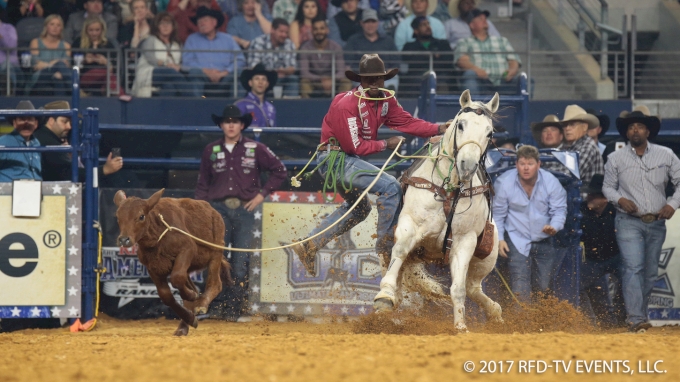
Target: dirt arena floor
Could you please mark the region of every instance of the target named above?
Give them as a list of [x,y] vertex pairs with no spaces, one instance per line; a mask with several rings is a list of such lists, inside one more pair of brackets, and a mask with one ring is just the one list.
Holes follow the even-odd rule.
[[[247,323],[233,323],[205,320],[186,337],[172,337],[178,321],[166,320],[123,321],[101,316],[96,330],[72,335],[67,329],[29,330],[0,334],[0,381],[290,381],[442,381],[465,380],[540,381],[625,380],[632,381],[651,380],[680,381],[680,327],[653,328],[645,334],[628,334],[623,329],[607,331],[588,330],[577,333],[550,330],[571,327],[568,317],[553,317],[554,321],[567,320],[552,327],[531,326],[477,327],[467,334],[454,334],[451,322],[435,323],[423,319],[405,317],[377,318],[373,316],[356,321],[327,318],[324,323],[255,321]],[[483,362],[495,361],[494,373],[480,373]],[[473,361],[474,371],[466,373],[464,364]],[[596,369],[606,367],[600,361],[607,361],[614,369]],[[563,366],[572,365],[566,373]],[[653,373],[656,360],[656,368],[660,373]]]

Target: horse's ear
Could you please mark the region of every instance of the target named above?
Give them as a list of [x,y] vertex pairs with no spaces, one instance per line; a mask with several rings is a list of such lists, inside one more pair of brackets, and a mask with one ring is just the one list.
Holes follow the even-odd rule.
[[499,104],[499,94],[496,92],[493,98],[486,104],[486,108],[492,112],[493,113],[494,113],[498,110]]
[[164,188],[163,188],[152,195],[147,201],[147,206],[148,210],[152,209],[158,202],[161,198],[163,194],[164,190]]
[[461,94],[460,98],[459,103],[460,101],[461,108],[465,108],[469,106],[472,103],[471,96],[468,88]]
[[114,197],[114,204],[119,207],[126,199],[127,198],[125,192],[122,190],[118,190]]

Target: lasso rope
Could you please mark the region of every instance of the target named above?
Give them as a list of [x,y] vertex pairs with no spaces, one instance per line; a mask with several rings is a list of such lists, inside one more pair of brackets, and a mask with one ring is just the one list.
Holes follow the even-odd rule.
[[402,139],[392,152],[392,153],[378,172],[375,178],[357,199],[356,201],[348,211],[335,222],[325,229],[312,236],[300,241],[286,245],[275,247],[259,249],[251,249],[226,247],[214,244],[199,238],[191,234],[176,227],[170,226],[164,219],[162,214],[158,214],[161,221],[166,227],[164,231],[159,237],[157,241],[158,243],[163,238],[165,234],[171,231],[177,231],[205,245],[220,249],[243,252],[257,252],[270,251],[288,248],[308,241],[319,236],[338,224],[348,216],[364,198],[375,184],[388,166],[388,164],[397,153],[403,141]]

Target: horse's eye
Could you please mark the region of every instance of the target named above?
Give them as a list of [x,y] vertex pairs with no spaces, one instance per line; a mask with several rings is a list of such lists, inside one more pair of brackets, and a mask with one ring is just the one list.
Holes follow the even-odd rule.
[[144,221],[145,217],[145,216],[143,213],[141,216],[140,214],[139,221]]
[[483,110],[481,109],[476,109],[475,112],[477,115],[481,115],[483,114]]

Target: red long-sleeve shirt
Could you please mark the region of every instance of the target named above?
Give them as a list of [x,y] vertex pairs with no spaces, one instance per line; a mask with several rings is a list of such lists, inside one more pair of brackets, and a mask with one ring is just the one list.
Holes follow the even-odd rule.
[[385,142],[376,140],[378,128],[384,124],[390,128],[416,136],[426,138],[438,134],[438,125],[414,117],[403,109],[394,97],[381,101],[372,101],[360,99],[353,94],[362,87],[357,87],[348,92],[338,94],[334,99],[327,114],[324,118],[322,125],[321,142],[325,143],[334,136],[345,153],[363,156],[382,151],[386,148]]

